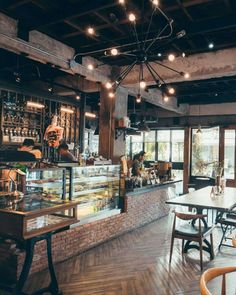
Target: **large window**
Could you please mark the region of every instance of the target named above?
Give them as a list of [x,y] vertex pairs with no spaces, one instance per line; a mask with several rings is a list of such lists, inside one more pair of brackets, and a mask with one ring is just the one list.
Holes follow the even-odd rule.
[[144,149],[146,153],[146,160],[149,161],[155,161],[155,155],[156,137],[156,131],[152,131],[144,133],[144,141],[145,139]]
[[[126,155],[132,157],[136,154],[143,150],[146,152],[146,161],[156,161],[154,160],[162,161],[168,161],[181,163],[183,162],[184,144],[184,130],[153,130],[149,132],[143,133],[139,136],[126,136]],[[178,168],[183,169],[179,165]]]
[[158,151],[158,160],[161,161],[170,161],[170,130],[159,130],[157,133]]
[[235,177],[235,130],[231,129],[232,130],[227,130],[226,128],[224,135],[224,175],[226,179],[234,179]]
[[183,162],[184,152],[184,130],[172,130],[171,135],[171,154],[172,162]]
[[197,132],[197,128],[192,130],[192,163],[192,176],[203,176],[214,177],[214,162],[219,160],[219,127],[213,127],[215,128],[201,129],[201,132]]
[[131,140],[131,144],[132,150],[131,148],[132,153],[132,157],[136,154],[137,154],[141,151],[143,150],[143,133],[140,134],[142,135],[138,135],[132,136]]

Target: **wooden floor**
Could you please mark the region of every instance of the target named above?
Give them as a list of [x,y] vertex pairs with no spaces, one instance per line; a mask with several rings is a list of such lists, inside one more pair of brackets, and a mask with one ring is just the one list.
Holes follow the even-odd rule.
[[[187,255],[182,256],[180,251],[181,247],[180,243],[176,241],[174,249],[172,264],[170,268],[168,263],[169,255],[170,237],[172,222],[172,218],[168,216],[146,226],[126,234],[56,266],[60,287],[64,295],[162,295],[199,294],[199,281],[200,275],[199,260],[199,254],[197,250],[193,250]],[[223,246],[221,252],[216,253],[216,258],[209,262],[209,258],[207,254],[204,258],[204,269],[215,266],[223,266],[236,265],[236,249],[224,247]],[[43,272],[32,277],[27,284],[26,290],[30,293],[34,290],[47,284],[49,280],[47,272]],[[227,294],[232,295],[236,294],[236,274],[232,274],[227,279],[229,291]],[[211,284],[213,294],[219,294],[219,282],[217,281]]]

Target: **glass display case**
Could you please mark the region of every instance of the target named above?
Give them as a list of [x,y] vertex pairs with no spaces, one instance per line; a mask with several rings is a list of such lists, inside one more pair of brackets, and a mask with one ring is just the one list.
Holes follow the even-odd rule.
[[68,198],[78,201],[78,216],[80,220],[84,219],[98,215],[109,213],[112,209],[118,209],[120,189],[120,165],[102,165],[100,166],[70,167],[68,167],[70,172],[67,178],[66,185],[66,189]]
[[43,169],[29,169],[27,170],[26,179],[26,193],[30,194],[31,193],[40,193],[48,199],[56,200],[61,199],[65,199],[66,191],[65,192],[66,174],[66,169],[60,168],[45,168]]
[[9,194],[4,195],[6,196],[1,196],[0,209],[0,234],[11,236],[21,239],[28,239],[35,236],[67,227],[76,222],[77,222],[77,208],[76,210],[77,202],[75,201],[68,201],[59,199],[57,200],[47,199],[43,194],[33,194],[27,195],[20,199]]

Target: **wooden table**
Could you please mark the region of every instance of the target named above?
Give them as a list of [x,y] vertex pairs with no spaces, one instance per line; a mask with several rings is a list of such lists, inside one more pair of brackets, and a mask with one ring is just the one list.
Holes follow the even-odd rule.
[[[224,194],[220,195],[211,196],[212,186],[207,187],[203,188],[176,198],[170,199],[165,203],[176,205],[187,206],[191,207],[196,208],[197,214],[202,214],[204,209],[213,209],[217,210],[217,213],[215,223],[219,220],[224,212],[232,210],[236,205],[236,188],[226,187],[224,191]],[[195,248],[199,248],[195,245],[191,245],[187,242],[184,249],[184,252],[187,252],[188,249]],[[209,242],[205,241],[206,245],[208,246],[203,249],[212,255]],[[204,227],[208,227],[207,221],[203,218]]]
[[205,209],[215,209],[221,211],[229,211],[233,209],[236,205],[236,188],[232,188],[228,187],[225,188],[224,194],[211,197],[211,191],[212,187],[208,185],[208,187],[203,188],[176,198],[166,201],[166,203],[171,204],[184,206],[188,206],[196,208],[197,212],[201,214],[204,208]]

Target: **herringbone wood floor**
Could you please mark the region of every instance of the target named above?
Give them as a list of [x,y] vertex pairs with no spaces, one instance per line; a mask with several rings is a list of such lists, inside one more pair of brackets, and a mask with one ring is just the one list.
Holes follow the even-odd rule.
[[[161,219],[146,226],[126,234],[71,259],[56,266],[59,283],[64,295],[178,295],[182,294],[191,295],[199,294],[199,280],[200,276],[199,259],[199,254],[197,250],[193,250],[186,256],[182,257],[180,250],[182,245],[177,240],[175,244],[172,263],[170,268],[168,263],[169,255],[170,238],[172,223],[170,216]],[[204,258],[205,262],[204,267],[205,269],[216,266],[227,266],[236,264],[236,249],[222,247],[221,252],[216,254],[216,258],[209,262],[209,258],[207,254]],[[49,280],[47,272],[43,272],[32,277],[27,284],[27,291],[30,292],[48,283]],[[229,291],[227,294],[234,295],[236,288],[236,274],[232,274],[227,278]],[[215,294],[220,294],[219,282],[217,281],[210,284]]]

